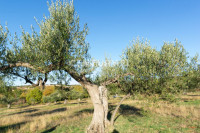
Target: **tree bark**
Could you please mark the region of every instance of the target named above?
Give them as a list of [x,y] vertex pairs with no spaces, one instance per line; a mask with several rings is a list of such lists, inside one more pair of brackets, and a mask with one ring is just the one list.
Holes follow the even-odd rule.
[[113,126],[114,126],[114,119],[117,112],[120,106],[125,99],[130,96],[130,92],[129,94],[125,95],[120,101],[114,111],[112,115],[110,124]]
[[10,109],[11,108],[11,104],[9,104],[11,103],[7,104],[7,108]]
[[87,90],[91,98],[91,100],[93,104],[94,108],[93,117],[91,122],[88,128],[87,129],[87,133],[104,133],[105,131],[106,126],[108,121],[107,118],[108,108],[107,93],[107,89],[103,86],[99,86],[89,83],[85,84],[84,85],[84,86]]
[[64,104],[67,104],[67,99],[65,99]]

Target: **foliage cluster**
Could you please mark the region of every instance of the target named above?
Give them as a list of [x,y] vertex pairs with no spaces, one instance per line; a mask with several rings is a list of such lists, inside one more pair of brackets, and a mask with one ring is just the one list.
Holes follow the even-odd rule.
[[43,96],[47,96],[51,94],[55,91],[55,86],[46,86],[43,92]]
[[[71,100],[86,98],[88,97],[88,91],[87,93],[86,89],[79,85],[72,85],[74,86],[64,87],[62,89],[58,88],[52,93],[49,95],[44,95],[44,91],[43,93],[43,97],[42,100],[44,103],[55,102],[67,99]],[[48,87],[47,90],[49,89]]]
[[[144,40],[137,39],[136,41],[133,41],[131,45],[125,50],[119,63],[115,64],[111,64],[107,58],[106,65],[103,66],[100,78],[101,82],[114,78],[120,75],[125,75],[123,74],[130,73],[135,76],[124,76],[120,77],[118,82],[115,83],[116,89],[120,90],[121,88],[122,92],[128,93],[130,92],[134,94],[136,92],[148,94],[157,94],[161,95],[165,99],[169,99],[167,98],[173,99],[171,94],[174,94],[182,90],[189,89],[193,89],[199,87],[200,82],[199,77],[200,79],[200,71],[198,68],[198,60],[199,62],[198,56],[193,57],[190,61],[188,54],[181,43],[176,40],[172,43],[164,43],[160,50],[151,47],[148,41]],[[112,86],[108,86],[109,88],[113,88],[113,84]]]
[[81,86],[79,85],[73,85],[69,91],[67,96],[69,100],[70,98],[71,100],[81,98],[79,99],[86,98],[89,96],[87,90]]
[[42,98],[42,91],[38,88],[36,86],[36,88],[28,90],[27,94],[26,95],[26,100],[28,104],[33,104],[40,103]]
[[47,96],[43,96],[42,99],[42,100],[44,103],[55,102],[60,101],[66,99],[67,99],[67,92],[64,90],[58,90],[54,91],[54,93],[51,93],[51,94]]
[[8,106],[10,109],[11,104],[19,99],[20,94],[21,96],[22,91],[17,89],[15,88],[17,87],[14,87],[7,85],[3,79],[0,79],[0,103],[2,104],[6,104],[10,106]]

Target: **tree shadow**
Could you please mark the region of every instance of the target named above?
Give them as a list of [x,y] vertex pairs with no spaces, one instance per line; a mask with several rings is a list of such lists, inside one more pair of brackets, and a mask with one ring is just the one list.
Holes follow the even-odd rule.
[[54,105],[58,105],[63,104],[59,102],[55,102],[57,103],[54,103]]
[[26,109],[23,111],[18,112],[10,114],[7,115],[7,116],[19,114],[26,113],[30,113],[38,111],[38,109],[34,109],[30,108],[31,109]]
[[[119,114],[119,115],[116,116],[114,120],[114,122],[120,117],[118,116],[122,116],[121,115],[126,117],[133,116],[137,116],[142,117],[143,115],[142,110],[143,112],[143,110],[136,108],[136,107],[124,104],[121,104],[118,110]],[[108,120],[111,120],[112,114],[111,112],[114,110],[117,105],[109,105],[110,111],[109,111],[107,116]]]
[[119,133],[119,130],[118,132],[115,128],[112,132],[113,133]]
[[0,132],[2,133],[6,133],[8,129],[16,129],[14,130],[19,129],[20,129],[21,126],[27,123],[28,122],[19,122],[21,123],[17,123],[9,125],[4,126],[0,126]]
[[[128,105],[124,104],[121,104],[118,111],[120,114],[125,116],[128,115],[136,115],[140,116],[143,114],[140,113],[142,110],[133,106]],[[114,109],[115,111],[115,109],[117,105],[111,105],[110,103],[109,107],[108,118],[108,120],[110,120],[112,113],[111,113]]]
[[188,96],[199,97],[200,95],[195,95],[189,94],[191,95],[186,95]]
[[83,102],[79,102],[69,103],[72,104],[83,104],[88,102],[81,101]]
[[141,112],[142,110],[133,106],[122,104],[119,109],[119,113],[124,116],[135,115],[137,116],[141,116],[142,118],[143,114]]
[[71,117],[79,116],[85,113],[87,113],[92,114],[94,110],[95,109],[85,109],[78,111],[74,113]]
[[58,125],[59,127],[59,124],[55,126],[42,132],[40,133],[47,133],[51,132],[55,130]]
[[50,111],[45,111],[32,114],[26,116],[28,116],[32,117],[39,116],[47,114],[50,114],[58,112],[62,112],[68,110],[65,108],[57,108],[59,109],[55,109]]
[[18,107],[19,108],[25,108],[31,106],[29,105],[25,105]]

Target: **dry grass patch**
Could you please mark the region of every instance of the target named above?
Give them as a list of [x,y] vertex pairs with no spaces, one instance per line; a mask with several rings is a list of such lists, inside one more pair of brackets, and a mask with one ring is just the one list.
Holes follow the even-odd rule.
[[[90,108],[93,106],[90,104],[73,104],[73,106],[70,105],[72,104],[63,105],[65,104],[51,104],[49,105],[39,105],[13,109],[7,110],[2,111],[0,117],[0,130],[4,132],[17,132],[21,133],[26,132],[31,132],[42,131],[52,127],[57,126],[63,123],[69,123],[72,121],[77,121],[81,118],[87,117],[90,115],[91,117],[91,114],[86,112],[87,113],[82,113],[78,116],[74,115],[74,111],[75,112],[88,108]],[[76,101],[71,101],[74,102]]]

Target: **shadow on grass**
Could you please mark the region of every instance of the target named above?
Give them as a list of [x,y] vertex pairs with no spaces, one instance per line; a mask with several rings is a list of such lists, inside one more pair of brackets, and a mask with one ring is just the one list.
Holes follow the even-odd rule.
[[113,133],[119,133],[119,130],[118,132],[115,128],[112,132]]
[[[144,110],[136,108],[136,107],[128,105],[122,104],[121,103],[121,107],[120,105],[118,112],[120,113],[117,115],[116,116],[114,120],[114,123],[119,117],[120,116],[122,116],[120,115],[127,117],[133,116],[137,116],[142,117],[146,115],[145,113],[146,113]],[[108,120],[111,120],[112,114],[111,112],[114,111],[114,110],[116,106],[117,105],[109,105],[110,111],[108,113],[108,117],[107,115]],[[117,130],[115,131],[116,130],[112,131],[117,133]]]
[[200,95],[193,95],[189,94],[191,95],[186,95],[188,96],[199,97]]
[[20,129],[20,126],[25,124],[28,122],[19,122],[21,123],[17,123],[9,125],[4,126],[0,126],[0,132],[2,133],[6,133],[8,129],[16,129],[14,130]]
[[81,101],[83,102],[79,102],[69,103],[72,104],[83,104],[88,102]]
[[74,113],[71,117],[80,116],[85,113],[87,113],[92,114],[94,110],[95,109],[85,109],[78,111]]
[[7,116],[19,114],[26,113],[30,113],[38,111],[38,109],[33,109],[29,108],[31,109],[26,109],[23,111],[18,112],[10,114],[7,115]]
[[55,130],[57,126],[60,126],[58,125],[55,126],[42,132],[40,133],[47,133],[51,132]]
[[22,106],[17,107],[19,108],[25,108],[31,106],[29,105],[24,105]]
[[[133,115],[142,116],[141,111],[143,110],[136,108],[136,107],[124,104],[121,104],[118,110],[119,114],[125,116]],[[112,115],[112,113],[111,112],[115,110],[116,106],[117,105],[109,105],[110,112],[109,110],[108,115],[108,120],[110,120]]]
[[137,108],[133,106],[122,104],[119,109],[119,113],[124,116],[134,115],[138,116],[142,116],[144,115],[140,112],[143,110]]
[[47,114],[52,114],[58,112],[62,112],[68,110],[65,108],[57,108],[59,109],[55,109],[53,110],[40,112],[28,115],[26,115],[32,117],[39,116]]

